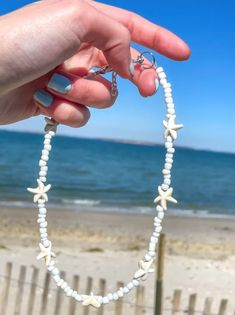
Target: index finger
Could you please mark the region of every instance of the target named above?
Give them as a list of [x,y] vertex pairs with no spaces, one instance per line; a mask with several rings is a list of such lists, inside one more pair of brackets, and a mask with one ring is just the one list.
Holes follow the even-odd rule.
[[89,4],[118,21],[128,28],[131,34],[131,39],[135,42],[139,44],[154,50],[159,53],[168,57],[175,60],[185,60],[189,58],[190,54],[190,50],[186,43],[177,36],[171,32],[164,28],[159,26],[132,12],[122,9],[93,1],[88,0]]

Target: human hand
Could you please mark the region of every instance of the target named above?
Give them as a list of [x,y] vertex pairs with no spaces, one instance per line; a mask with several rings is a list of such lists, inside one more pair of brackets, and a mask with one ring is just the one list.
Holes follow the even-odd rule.
[[[21,120],[41,113],[51,116],[58,122],[75,127],[84,125],[89,119],[89,105],[100,109],[114,104],[115,98],[110,94],[111,82],[100,76],[93,79],[83,79],[83,75],[87,74],[92,66],[101,67],[108,64],[121,76],[130,80],[136,85],[143,96],[152,95],[155,91],[155,73],[153,69],[142,71],[136,68],[132,77],[133,64],[130,64],[131,58],[135,58],[139,53],[133,49],[129,49],[131,40],[156,51],[170,58],[177,60],[183,60],[188,58],[190,54],[189,48],[183,41],[169,31],[154,24],[133,13],[117,8],[89,0],[45,0],[29,5],[0,18],[0,35],[1,39],[0,62],[0,124],[6,124]],[[46,106],[42,106],[42,95],[44,100]]]

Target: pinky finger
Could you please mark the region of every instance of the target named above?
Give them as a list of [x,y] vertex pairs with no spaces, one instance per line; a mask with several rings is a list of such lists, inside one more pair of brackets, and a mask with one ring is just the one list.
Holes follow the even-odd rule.
[[57,97],[53,96],[46,90],[41,89],[36,91],[33,97],[36,105],[40,108],[40,112],[51,117],[59,123],[70,126],[75,128],[84,126],[88,121],[90,117],[90,113],[87,107],[83,105],[64,100]]

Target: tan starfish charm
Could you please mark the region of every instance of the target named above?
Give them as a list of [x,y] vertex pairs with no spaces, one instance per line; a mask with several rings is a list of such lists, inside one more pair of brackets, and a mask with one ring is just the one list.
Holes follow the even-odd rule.
[[82,305],[87,306],[91,305],[92,306],[96,308],[99,308],[101,305],[97,299],[97,298],[91,291],[91,294],[89,295],[82,295],[83,301]]
[[168,119],[170,120],[166,121],[164,119],[163,124],[166,129],[164,135],[166,139],[169,134],[174,140],[176,140],[177,136],[177,131],[182,128],[183,128],[183,125],[181,124],[177,124],[175,123],[175,119],[176,117],[174,116],[170,118]]
[[44,258],[45,258],[45,261],[47,267],[50,264],[51,260],[52,257],[56,257],[56,256],[52,251],[51,249],[52,247],[51,241],[48,247],[45,247],[43,244],[39,243],[39,246],[41,251],[39,255],[37,257],[38,260]]
[[159,196],[156,199],[155,197],[154,203],[160,203],[160,204],[164,210],[167,210],[167,202],[170,202],[177,203],[177,200],[172,197],[173,189],[174,188],[170,188],[166,191],[162,190],[161,186],[158,187]]
[[45,129],[44,127],[45,132],[52,131],[56,132],[57,130],[57,125],[58,127],[59,123],[57,123],[54,119],[46,117],[45,116],[45,120],[47,124],[46,123]]
[[37,178],[38,186],[37,188],[27,188],[28,191],[34,194],[34,200],[33,198],[34,203],[38,202],[39,199],[42,199],[47,202],[48,200],[47,192],[50,190],[51,186],[50,184],[46,186],[38,179]]
[[145,281],[147,278],[148,274],[154,272],[154,269],[150,269],[151,266],[153,262],[153,260],[148,261],[148,262],[141,260],[139,263],[139,270],[137,270],[134,276],[134,278],[138,279],[140,278]]

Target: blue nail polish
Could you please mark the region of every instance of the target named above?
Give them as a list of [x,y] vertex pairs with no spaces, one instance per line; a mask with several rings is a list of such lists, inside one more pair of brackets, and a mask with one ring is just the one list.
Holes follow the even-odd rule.
[[36,91],[33,96],[36,101],[41,105],[45,107],[50,107],[53,102],[53,96],[49,93],[44,90],[40,89],[41,90]]
[[130,65],[130,72],[132,75],[133,77],[135,70],[135,66],[133,60],[131,60]]
[[63,94],[67,94],[71,89],[72,87],[72,83],[70,79],[63,75],[56,73],[54,73],[51,78],[48,84],[48,87],[56,92]]

